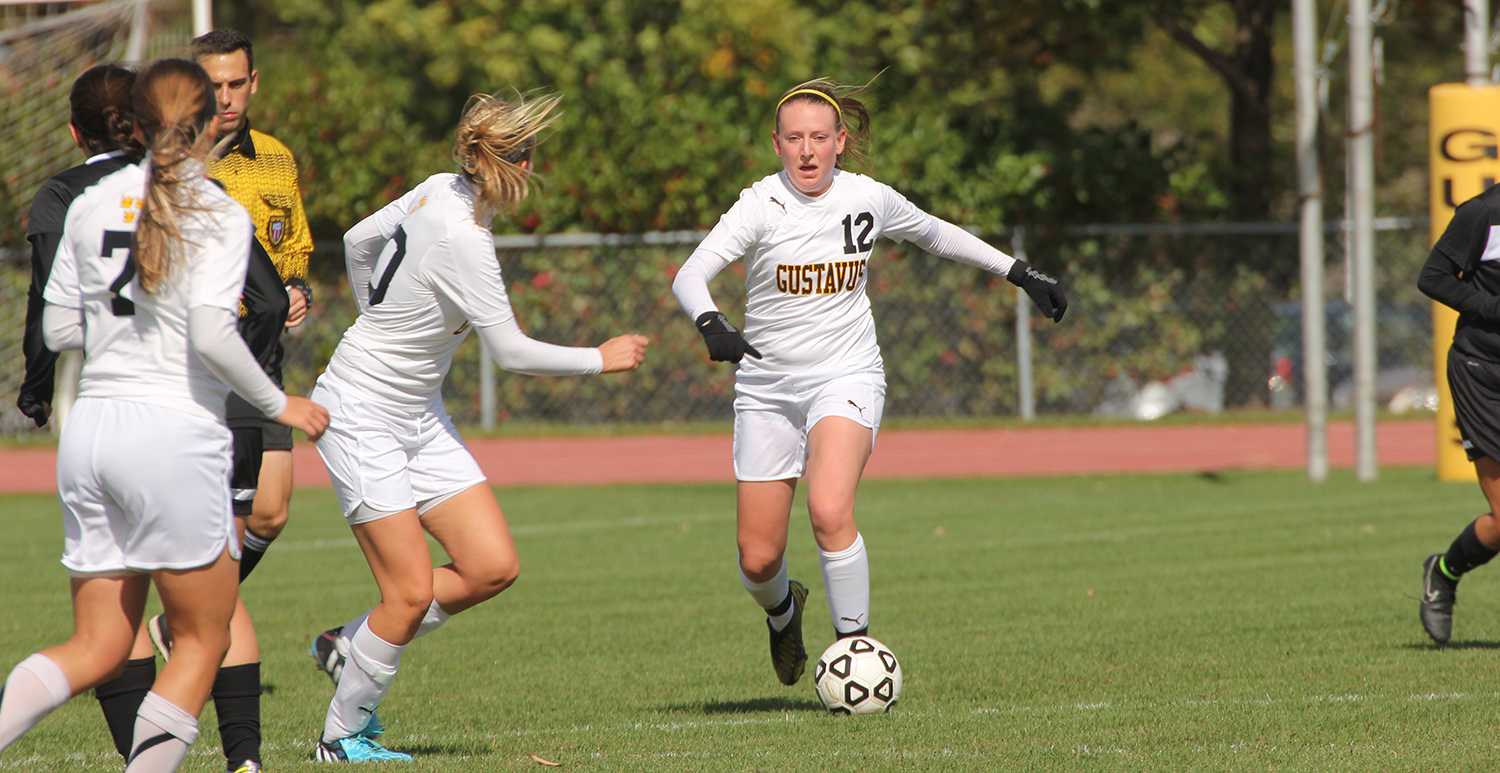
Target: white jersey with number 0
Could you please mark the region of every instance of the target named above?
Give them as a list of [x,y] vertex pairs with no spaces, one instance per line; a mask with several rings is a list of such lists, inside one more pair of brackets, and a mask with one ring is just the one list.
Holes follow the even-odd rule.
[[829,189],[822,196],[810,197],[798,192],[780,171],[749,186],[698,248],[730,261],[742,257],[746,265],[747,308],[744,333],[763,358],[747,357],[740,364],[740,376],[769,375],[823,376],[879,370],[883,367],[866,289],[866,268],[876,240],[883,236],[905,242],[926,234],[933,219],[886,184],[858,174],[836,170]]
[[396,406],[418,412],[433,402],[450,367],[454,351],[474,326],[485,327],[508,321],[513,314],[494,249],[493,234],[474,220],[474,188],[457,174],[436,174],[356,227],[362,231],[372,225],[382,239],[346,245],[347,271],[362,314],[345,334],[327,369],[345,383]]
[[141,288],[130,255],[131,240],[137,226],[147,179],[144,166],[130,165],[106,177],[75,199],[68,210],[62,239],[44,295],[47,304],[82,311],[85,355],[78,394],[79,398],[114,398],[158,405],[223,420],[228,387],[215,376],[190,346],[188,331],[189,308],[212,307],[238,313],[254,228],[245,209],[203,176],[190,183],[196,208],[182,213],[184,252],[175,268],[151,294]]

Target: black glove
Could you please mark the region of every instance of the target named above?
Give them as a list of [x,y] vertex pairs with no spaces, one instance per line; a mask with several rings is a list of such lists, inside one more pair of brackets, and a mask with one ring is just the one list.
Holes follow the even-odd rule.
[[49,405],[30,392],[23,391],[18,398],[17,406],[24,415],[33,420],[38,428],[45,426],[48,421]]
[[714,311],[699,316],[696,321],[697,327],[704,338],[711,360],[717,362],[739,362],[747,354],[760,359],[762,354],[752,347],[739,331],[731,325],[722,313]]
[[1055,323],[1062,319],[1067,307],[1067,300],[1057,279],[1043,273],[1024,261],[1016,259],[1006,277],[1008,281],[1024,290],[1041,311],[1044,316],[1052,318]]

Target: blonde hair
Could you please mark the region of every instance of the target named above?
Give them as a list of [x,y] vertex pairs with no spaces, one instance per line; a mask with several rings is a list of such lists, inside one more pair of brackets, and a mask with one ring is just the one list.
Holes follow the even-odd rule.
[[867,145],[870,125],[870,116],[868,108],[862,101],[852,96],[863,91],[874,79],[861,86],[849,86],[840,84],[828,78],[817,78],[798,85],[786,91],[777,104],[775,115],[776,128],[780,129],[779,119],[781,111],[788,103],[801,102],[824,105],[833,108],[835,117],[835,130],[844,129],[848,134],[844,152],[837,156],[836,167],[842,169],[844,156],[848,155],[863,166],[868,167]]
[[150,64],[136,80],[133,98],[136,120],[145,137],[150,159],[146,192],[131,250],[142,289],[153,293],[183,255],[182,213],[203,209],[195,203],[192,180],[205,175],[205,163],[216,141],[207,127],[217,112],[213,86],[208,74],[196,63],[181,59],[163,59]]
[[524,95],[517,93],[513,101],[505,101],[488,94],[476,94],[469,99],[457,129],[452,154],[464,177],[478,188],[475,206],[475,219],[481,221],[526,198],[531,171],[520,166],[525,161],[529,167],[541,136],[560,116],[553,113],[562,95]]

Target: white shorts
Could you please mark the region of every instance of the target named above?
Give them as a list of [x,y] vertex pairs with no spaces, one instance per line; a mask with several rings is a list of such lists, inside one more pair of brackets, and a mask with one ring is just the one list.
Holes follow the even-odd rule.
[[736,480],[744,481],[767,481],[797,478],[806,472],[808,431],[822,419],[831,416],[847,417],[878,434],[883,408],[886,386],[883,374],[877,371],[841,376],[814,384],[798,383],[788,378],[742,378],[736,382],[735,416],[733,449]]
[[428,508],[468,488],[487,480],[438,399],[423,412],[406,413],[371,404],[344,381],[325,373],[319,379],[310,399],[329,409],[331,425],[315,444],[324,462],[343,513],[352,526],[411,509],[424,513]]
[[76,402],[63,429],[58,448],[57,485],[64,518],[65,548],[62,563],[76,575],[118,576],[122,572],[146,572],[162,569],[193,569],[213,563],[228,549],[238,559],[239,545],[233,523],[229,485],[232,458],[230,430],[220,421],[161,406],[118,399],[82,398]]

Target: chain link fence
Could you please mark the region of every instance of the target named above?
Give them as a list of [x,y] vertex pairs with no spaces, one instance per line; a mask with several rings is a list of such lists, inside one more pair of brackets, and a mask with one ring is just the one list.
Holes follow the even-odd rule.
[[[1071,304],[1061,325],[1031,314],[1032,382],[1038,415],[1151,416],[1146,404],[1191,410],[1300,408],[1301,330],[1296,226],[1276,224],[1230,224],[1184,228],[1100,226],[1026,237],[1029,262],[1061,276]],[[532,377],[495,372],[494,421],[584,424],[619,422],[666,423],[728,420],[732,415],[733,369],[707,360],[701,340],[670,292],[671,279],[702,234],[498,236],[499,257],[521,327],[535,338],[569,345],[595,345],[618,333],[641,332],[652,338],[646,364],[635,373],[581,378]],[[1016,344],[1017,291],[1001,277],[884,241],[870,259],[869,288],[887,369],[887,418],[1017,416],[1021,389]],[[1401,387],[1431,385],[1431,304],[1415,287],[1430,238],[1424,221],[1381,221],[1376,236],[1380,397],[1387,401]],[[346,282],[316,279],[335,276],[342,260],[334,245],[319,245],[314,282],[318,302],[308,323],[287,337],[286,387],[306,395],[356,313]],[[1326,231],[1329,379],[1334,409],[1346,405],[1352,369],[1352,315],[1345,299],[1344,233],[1334,226]],[[13,365],[0,373],[0,393],[11,404],[22,375],[21,341],[28,269],[18,249],[0,264],[0,355]],[[484,424],[484,381],[477,339],[461,346],[444,388],[447,408],[461,424]],[[743,268],[737,262],[713,282],[714,297],[736,322],[744,311]],[[0,410],[0,432],[11,435],[38,432],[16,410]],[[1011,252],[1012,234],[990,240]]]

